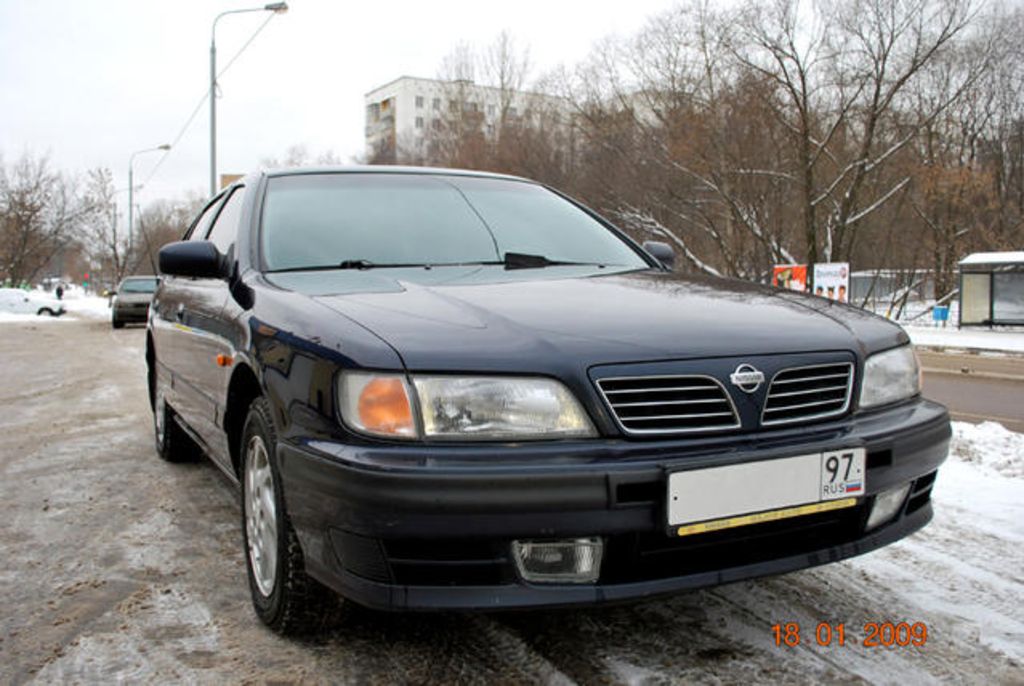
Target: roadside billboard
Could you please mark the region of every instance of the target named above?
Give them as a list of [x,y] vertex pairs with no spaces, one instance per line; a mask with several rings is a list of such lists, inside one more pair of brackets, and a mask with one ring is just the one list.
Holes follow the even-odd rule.
[[848,263],[823,263],[814,265],[813,274],[814,294],[842,302],[848,302],[850,269]]
[[786,265],[777,265],[773,266],[772,285],[774,286],[799,291],[806,291],[807,287],[807,265],[803,264],[790,264]]

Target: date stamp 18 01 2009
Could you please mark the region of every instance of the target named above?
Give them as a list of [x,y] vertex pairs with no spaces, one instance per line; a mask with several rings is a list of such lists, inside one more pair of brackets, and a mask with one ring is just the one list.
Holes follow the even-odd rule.
[[775,645],[779,647],[795,647],[802,644],[817,645],[822,647],[837,646],[845,646],[852,642],[869,648],[882,647],[886,648],[914,646],[919,648],[924,647],[928,639],[928,628],[924,622],[896,622],[882,621],[864,623],[861,634],[848,629],[845,623],[834,624],[823,622],[816,625],[813,635],[809,637],[801,634],[801,625],[796,622],[777,623],[772,626],[772,633]]

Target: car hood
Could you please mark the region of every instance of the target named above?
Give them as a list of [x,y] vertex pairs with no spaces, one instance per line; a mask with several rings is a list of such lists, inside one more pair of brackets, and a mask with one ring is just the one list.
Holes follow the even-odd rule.
[[435,275],[407,270],[390,270],[271,274],[272,283],[312,299],[369,329],[395,349],[410,370],[523,371],[525,359],[535,371],[558,371],[553,367],[743,355],[840,350],[864,354],[908,342],[902,329],[874,315],[824,299],[735,280],[686,276],[650,271],[608,273],[590,268],[554,268],[510,271],[494,268],[434,268]]

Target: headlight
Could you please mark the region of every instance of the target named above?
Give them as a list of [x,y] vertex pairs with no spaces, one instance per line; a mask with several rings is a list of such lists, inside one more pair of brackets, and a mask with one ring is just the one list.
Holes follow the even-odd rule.
[[861,387],[859,407],[869,408],[888,404],[914,396],[920,392],[920,376],[917,358],[910,345],[904,346],[870,356],[866,361],[863,382]]
[[586,414],[568,390],[560,383],[550,379],[534,378],[467,377],[426,376],[413,379],[419,398],[425,437],[474,439],[537,439],[593,436],[594,430]]
[[[558,381],[541,378],[432,376],[413,376],[411,389],[404,376],[356,372],[342,374],[339,390],[339,402],[345,424],[362,433],[394,438],[433,438],[455,440],[534,440],[595,436],[595,431],[585,412],[570,392]],[[410,399],[411,391],[416,393],[418,423]]]

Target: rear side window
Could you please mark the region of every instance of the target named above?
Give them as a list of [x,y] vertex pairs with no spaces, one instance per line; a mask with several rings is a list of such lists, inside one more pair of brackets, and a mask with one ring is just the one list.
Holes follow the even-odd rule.
[[245,195],[245,187],[238,187],[228,199],[216,219],[206,238],[214,244],[222,255],[227,255],[233,247],[238,233],[238,227]]

